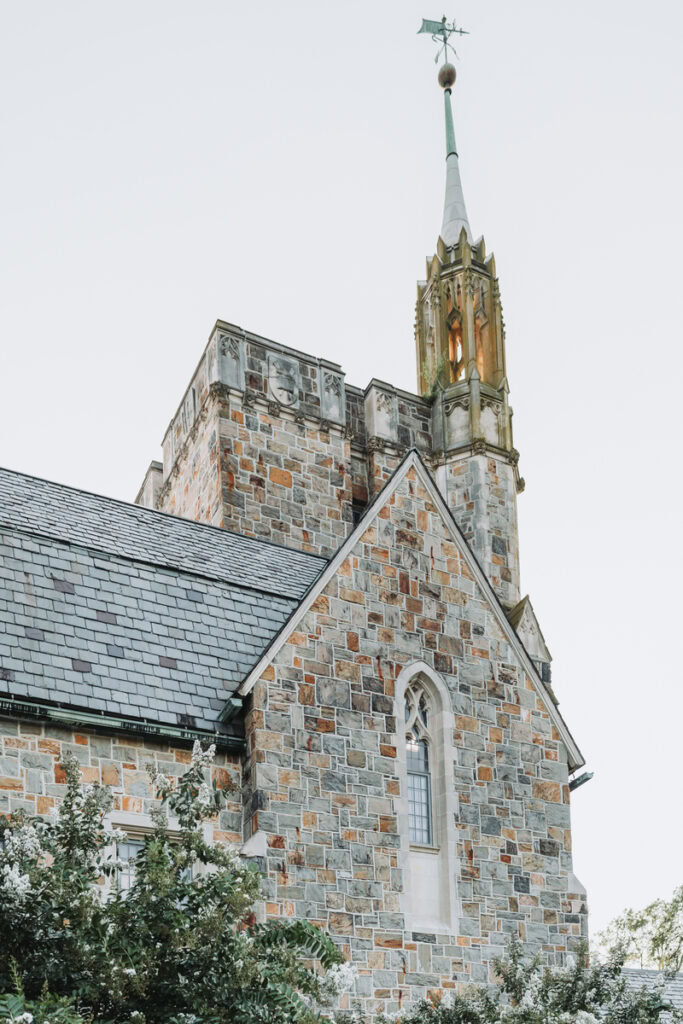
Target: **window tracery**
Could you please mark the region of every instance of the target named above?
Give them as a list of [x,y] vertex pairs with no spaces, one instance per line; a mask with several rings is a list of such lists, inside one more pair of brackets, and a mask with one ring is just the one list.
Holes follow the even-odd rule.
[[419,681],[415,681],[405,689],[405,708],[406,756],[408,779],[408,796],[410,841],[415,844],[429,846],[433,845],[432,786],[430,756],[430,726],[432,714],[431,700],[423,685]]

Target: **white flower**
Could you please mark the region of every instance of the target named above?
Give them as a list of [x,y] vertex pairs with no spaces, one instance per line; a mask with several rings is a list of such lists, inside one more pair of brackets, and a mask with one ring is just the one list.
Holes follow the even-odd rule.
[[5,856],[10,860],[22,858],[36,859],[41,851],[40,839],[37,829],[31,825],[25,825],[5,832],[4,849]]
[[27,1011],[14,1018],[14,1024],[32,1024],[34,1017],[30,1012]]
[[195,740],[192,753],[192,766],[203,768],[211,764],[214,759],[216,750],[215,744],[212,744],[204,751],[199,740]]
[[323,984],[326,991],[333,995],[338,995],[352,988],[356,981],[358,974],[357,967],[353,964],[347,962],[335,965],[327,971]]
[[31,884],[29,876],[21,872],[18,865],[14,864],[10,865],[5,864],[2,870],[2,874],[0,878],[0,887],[4,890],[7,895],[12,896],[18,901],[22,901],[28,897],[31,892]]
[[136,970],[133,968],[125,968],[122,973],[126,975],[133,976],[137,975],[136,974]]

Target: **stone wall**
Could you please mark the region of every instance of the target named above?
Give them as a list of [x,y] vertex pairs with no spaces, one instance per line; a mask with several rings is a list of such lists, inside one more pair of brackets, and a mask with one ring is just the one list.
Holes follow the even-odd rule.
[[[192,755],[188,748],[119,735],[108,735],[75,728],[0,719],[0,815],[24,809],[28,814],[49,816],[54,813],[65,792],[65,778],[60,762],[70,751],[80,763],[83,785],[101,783],[111,788],[114,797],[113,818],[120,812],[136,815],[148,815],[155,803],[146,765],[152,763],[168,777],[179,776],[187,770]],[[239,756],[218,752],[211,774],[221,788],[235,788],[235,794],[213,822],[213,840],[241,844],[240,763]]]
[[231,399],[229,408],[222,401],[219,425],[220,473],[223,508],[223,526],[246,535],[269,540],[312,553],[330,556],[347,537],[352,520],[352,498],[350,444],[339,426],[318,421],[297,421],[291,413],[270,411],[258,403],[246,407],[236,399]]
[[496,457],[490,453],[476,454],[468,453],[459,457],[451,457],[446,468],[447,475],[442,489],[458,525],[471,546],[502,604],[511,609],[520,599],[519,542],[516,503],[517,488],[514,467],[504,456]]
[[[431,408],[426,400],[373,380],[364,391],[347,386],[339,365],[309,356],[219,321],[165,436],[162,484],[159,463],[146,477],[136,501],[165,511],[311,552],[330,556],[348,536],[354,519],[381,488],[406,451],[414,446],[428,456],[431,449]],[[378,447],[389,453],[387,458],[377,456]]]
[[[264,833],[267,847],[266,911],[273,917],[304,917],[327,927],[360,969],[357,998],[365,1013],[392,1012],[432,990],[445,990],[493,980],[492,961],[514,935],[559,964],[585,933],[585,906],[572,872],[567,752],[547,710],[463,558],[413,469],[406,477],[255,684],[247,717],[248,763],[245,772],[245,833]],[[399,766],[404,710],[395,703],[396,682],[404,667],[422,661],[444,681],[455,722],[444,781],[458,799],[452,822],[455,855],[450,865],[457,893],[458,920],[451,932],[423,932],[406,916],[406,838],[399,825],[402,795]]]
[[501,601],[510,608],[520,597],[516,496],[520,483],[510,436],[501,427],[510,417],[506,394],[472,380],[451,386],[436,404],[373,378],[364,390],[346,385],[344,373],[337,364],[317,359],[219,321],[164,438],[163,486],[159,487],[158,466],[148,477],[137,500],[166,511],[324,556],[331,556],[345,539],[365,506],[377,496],[409,448],[417,448],[428,462],[447,450],[448,471],[438,475],[458,523],[472,545]]

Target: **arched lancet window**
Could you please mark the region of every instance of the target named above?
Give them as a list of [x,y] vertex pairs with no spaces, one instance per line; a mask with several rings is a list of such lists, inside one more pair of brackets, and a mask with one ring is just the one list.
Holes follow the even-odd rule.
[[429,729],[432,712],[431,701],[422,684],[418,680],[407,687],[405,698],[406,759],[408,780],[410,842],[430,847],[433,843],[432,788],[430,762],[430,740]]
[[401,864],[404,874],[404,888],[401,905],[409,926],[419,931],[449,931],[456,923],[457,797],[453,774],[455,758],[452,740],[455,725],[451,695],[444,679],[424,662],[416,662],[402,669],[396,684],[396,709],[399,725],[399,769],[401,784],[401,798],[398,805],[401,836]]

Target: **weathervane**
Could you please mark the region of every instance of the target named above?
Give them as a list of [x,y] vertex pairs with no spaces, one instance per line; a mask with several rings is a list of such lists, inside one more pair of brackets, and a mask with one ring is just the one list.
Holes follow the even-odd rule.
[[448,24],[445,14],[440,22],[431,20],[423,19],[418,34],[423,33],[429,33],[434,41],[439,44],[439,49],[435,57],[435,64],[442,55],[444,63],[448,63],[448,50],[450,49],[455,57],[457,57],[456,49],[449,43],[450,35],[455,34],[461,35],[469,34],[469,32],[457,26],[455,20]]

